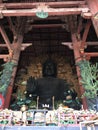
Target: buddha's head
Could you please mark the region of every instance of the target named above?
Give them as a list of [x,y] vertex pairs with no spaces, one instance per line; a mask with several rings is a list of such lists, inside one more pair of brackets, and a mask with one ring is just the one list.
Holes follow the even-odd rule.
[[56,77],[57,75],[57,65],[50,59],[48,59],[48,61],[47,59],[43,65],[43,69],[42,71],[43,73],[43,77]]

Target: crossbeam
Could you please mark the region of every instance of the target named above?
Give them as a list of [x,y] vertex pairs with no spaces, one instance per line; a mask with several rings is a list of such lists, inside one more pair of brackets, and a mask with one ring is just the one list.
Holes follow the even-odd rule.
[[9,57],[9,55],[7,54],[0,54],[0,59],[5,59]]
[[[89,8],[85,7],[83,8],[62,8],[56,9],[52,8],[48,8],[46,12],[48,12],[48,15],[51,16],[59,16],[68,15],[72,15],[77,14],[77,15],[82,13],[83,12],[88,12],[89,10]],[[34,9],[15,9],[17,10],[13,9],[9,10],[4,9],[6,10],[2,10],[0,11],[3,16],[36,16],[36,12],[38,12],[38,9],[36,8]]]
[[[73,49],[73,43],[71,42],[63,42],[60,44],[67,46],[71,49]],[[86,45],[89,46],[93,46],[97,45],[98,47],[98,42],[86,42]]]
[[39,4],[43,3],[47,5],[50,7],[54,8],[65,7],[70,7],[84,5],[85,3],[85,1],[68,1],[64,2],[44,2],[46,3],[42,2],[38,3],[40,2],[33,3],[29,2],[31,3],[4,3],[0,4],[1,7],[6,7],[8,9],[15,9],[16,8],[17,9],[22,8],[20,9],[26,8],[24,9],[31,8],[36,8]]
[[62,27],[66,24],[60,23],[62,24],[35,24],[29,25],[33,28],[51,28]]
[[[28,47],[32,45],[32,43],[22,43],[21,45],[21,49],[22,51],[26,49]],[[7,45],[5,44],[0,44],[0,47],[7,47]],[[13,42],[12,46],[13,48],[13,44],[14,44]]]
[[94,57],[98,57],[98,52],[85,52],[84,54],[85,56]]

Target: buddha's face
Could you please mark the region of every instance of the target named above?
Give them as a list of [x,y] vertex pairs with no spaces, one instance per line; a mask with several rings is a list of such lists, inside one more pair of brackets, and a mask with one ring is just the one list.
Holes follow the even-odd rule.
[[49,63],[46,65],[45,72],[47,76],[52,76],[54,73],[54,68],[52,63]]
[[56,67],[54,63],[50,61],[48,61],[44,64],[43,71],[43,76],[47,77],[48,76],[54,76],[55,78],[56,72]]

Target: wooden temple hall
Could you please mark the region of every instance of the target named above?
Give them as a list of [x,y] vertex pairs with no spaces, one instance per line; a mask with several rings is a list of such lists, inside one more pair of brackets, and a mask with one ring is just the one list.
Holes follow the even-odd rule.
[[[0,63],[1,65],[0,69],[1,73],[0,82],[0,108],[15,108],[19,109],[19,105],[23,104],[23,102],[29,104],[30,100],[35,101],[31,103],[33,104],[37,102],[37,108],[46,105],[45,107],[55,108],[54,107],[53,103],[59,100],[65,100],[67,93],[68,95],[69,89],[73,100],[78,97],[80,103],[78,105],[76,109],[81,109],[81,105],[84,109],[88,108],[86,96],[82,98],[81,97],[85,91],[83,84],[81,82],[81,77],[82,79],[80,68],[79,66],[82,61],[90,62],[94,64],[98,62],[98,0],[0,0]],[[93,80],[94,84],[97,81]],[[85,68],[84,71],[88,72]],[[89,72],[88,75],[86,78],[89,76]],[[49,106],[47,106],[47,102]],[[14,105],[17,104],[17,106]]]

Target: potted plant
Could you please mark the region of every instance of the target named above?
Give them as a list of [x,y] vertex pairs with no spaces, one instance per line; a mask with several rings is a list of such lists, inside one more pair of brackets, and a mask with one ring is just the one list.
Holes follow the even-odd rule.
[[82,60],[76,64],[79,66],[80,70],[81,80],[81,82],[85,90],[85,91],[82,96],[86,96],[87,100],[88,108],[91,109],[98,110],[98,63],[94,64],[93,64],[86,60]]

